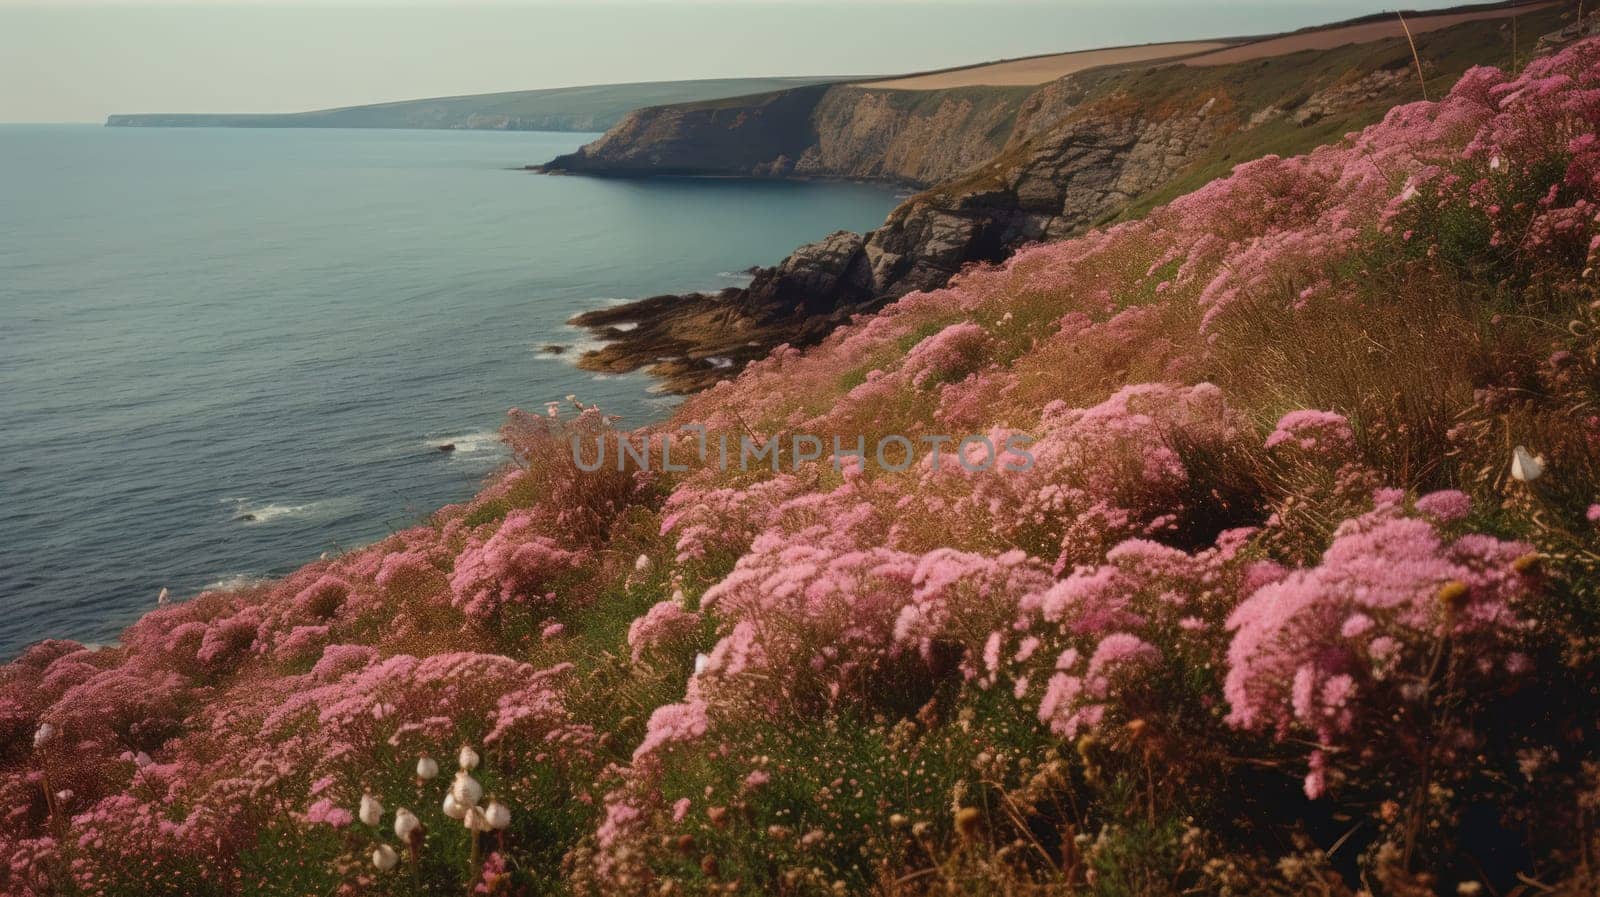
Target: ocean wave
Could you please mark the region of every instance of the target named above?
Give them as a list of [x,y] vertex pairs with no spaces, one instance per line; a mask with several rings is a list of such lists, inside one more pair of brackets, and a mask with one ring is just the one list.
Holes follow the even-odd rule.
[[222,574],[215,580],[201,587],[199,593],[212,592],[231,592],[243,590],[269,582],[271,578],[252,574],[242,573]]
[[[580,358],[587,352],[601,349],[606,345],[605,341],[595,338],[587,328],[566,323],[565,328],[573,336],[567,341],[552,340],[536,343],[530,347],[539,358],[566,362],[568,365],[575,366]],[[556,352],[546,351],[548,346],[560,346],[562,351]]]
[[223,504],[233,505],[233,521],[249,525],[261,525],[288,518],[301,518],[332,513],[352,503],[347,499],[332,499],[290,504],[278,502],[257,503],[248,498],[232,497],[222,499]]
[[451,446],[447,453],[456,458],[479,458],[503,455],[509,450],[498,430],[482,429],[455,435],[447,435],[427,439],[424,443],[427,447],[435,451],[446,451],[445,446]]

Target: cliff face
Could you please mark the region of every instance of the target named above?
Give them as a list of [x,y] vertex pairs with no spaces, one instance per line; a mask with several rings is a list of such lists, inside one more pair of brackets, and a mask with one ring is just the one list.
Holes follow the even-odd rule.
[[792,173],[796,160],[818,142],[812,116],[828,87],[815,86],[781,91],[735,101],[659,106],[634,111],[599,139],[544,166],[545,170],[615,175],[678,175],[783,176]]
[[1088,226],[1176,175],[1214,143],[1230,124],[1230,117],[1217,112],[1214,100],[1166,117],[1155,118],[1116,103],[1080,111],[1068,120],[1015,148],[1006,158],[976,172],[963,182],[930,191],[897,208],[885,225],[872,233],[862,249],[873,273],[874,290],[888,298],[912,291],[939,288],[966,263],[1001,260],[1022,244],[1067,236]]
[[801,158],[792,173],[803,176],[870,178],[926,185],[950,178],[993,157],[1003,146],[1027,89],[970,88],[924,92],[896,91],[843,86],[826,91],[813,116],[817,139]]
[[614,175],[699,175],[759,177],[818,177],[878,179],[926,186],[954,176],[997,154],[1003,147],[1029,88],[969,88],[923,92],[883,90],[838,85],[801,87],[739,100],[647,108],[634,112],[595,142],[542,166],[545,171]]

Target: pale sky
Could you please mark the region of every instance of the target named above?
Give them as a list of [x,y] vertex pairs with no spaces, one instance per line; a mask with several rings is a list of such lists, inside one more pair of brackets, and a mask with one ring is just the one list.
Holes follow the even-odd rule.
[[[100,121],[113,112],[280,112],[435,96],[599,83],[739,76],[897,73],[1089,47],[1279,31],[1385,10],[1385,3],[1354,0],[1254,0],[1206,2],[1175,0],[876,0],[809,2],[798,0],[497,0],[462,3],[448,0],[254,0],[193,0],[155,4],[130,0],[0,0],[0,122]],[[1455,5],[1460,0],[1405,0],[1407,8],[1430,9]]]

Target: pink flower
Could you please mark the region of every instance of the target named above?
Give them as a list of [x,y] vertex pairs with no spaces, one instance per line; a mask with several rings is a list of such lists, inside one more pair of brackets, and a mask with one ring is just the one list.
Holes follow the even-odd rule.
[[307,820],[314,824],[324,824],[336,828],[342,828],[351,824],[354,819],[353,814],[348,810],[335,804],[327,798],[322,798],[312,804],[307,811]]
[[1304,409],[1286,413],[1279,421],[1275,430],[1264,443],[1269,450],[1289,443],[1304,451],[1331,456],[1339,456],[1350,452],[1354,447],[1354,436],[1348,420],[1342,415],[1332,412]]
[[651,653],[685,642],[698,632],[701,622],[701,615],[687,610],[676,600],[666,600],[656,604],[644,615],[634,620],[628,631],[628,643],[631,648],[634,663],[640,663]]
[[645,738],[635,750],[633,756],[636,762],[673,743],[694,741],[707,733],[709,726],[707,708],[703,701],[664,705],[653,710],[647,725]]
[[1450,523],[1463,519],[1470,513],[1472,503],[1470,497],[1458,490],[1443,490],[1420,497],[1415,504],[1417,511],[1430,517],[1441,523]]
[[976,370],[982,363],[990,346],[990,336],[979,324],[968,321],[951,325],[918,343],[905,356],[904,369],[917,387],[935,380],[944,381],[959,379]]

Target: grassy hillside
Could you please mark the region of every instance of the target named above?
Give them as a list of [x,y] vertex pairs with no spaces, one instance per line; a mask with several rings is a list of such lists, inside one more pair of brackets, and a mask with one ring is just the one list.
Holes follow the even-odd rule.
[[[1160,118],[1161,110],[1180,110],[1211,101],[1229,111],[1235,122],[1232,132],[1208,149],[1173,180],[1119,208],[1115,220],[1131,220],[1230,171],[1236,164],[1270,154],[1301,154],[1374,122],[1395,104],[1422,99],[1423,86],[1416,76],[1411,49],[1403,39],[1391,39],[1319,51],[1308,51],[1223,66],[1112,67],[1075,76],[1074,108],[1065,121],[1121,108]],[[1508,26],[1505,21],[1489,20],[1457,25],[1415,37],[1430,96],[1439,97],[1474,65],[1512,65]],[[1006,176],[1027,158],[1034,145],[1049,138],[1047,133],[1011,143],[1005,152],[974,171],[931,188],[930,193],[980,192],[1000,188]],[[1293,115],[1317,92],[1352,84],[1379,71],[1404,74],[1372,98],[1341,104],[1329,114],[1303,124]],[[1543,6],[1520,16],[1519,25],[1525,32],[1520,60],[1525,64],[1534,39],[1571,21],[1571,11],[1561,6]],[[1258,124],[1249,123],[1253,116],[1272,112]]]
[[[594,453],[611,425],[602,410],[570,402],[512,416],[505,433],[520,458],[474,499],[371,547],[314,563],[280,581],[154,610],[105,650],[49,641],[0,671],[0,890],[8,894],[1139,895],[1593,895],[1600,887],[1600,415],[1600,298],[1590,269],[1600,251],[1600,39],[1511,73],[1474,68],[1441,102],[1403,106],[1372,127],[1302,156],[1255,160],[1132,223],[1033,248],[840,329],[811,351],[781,349],[643,434],[671,440],[673,465]],[[783,470],[737,462],[740,438],[779,444]],[[933,460],[934,435],[977,437]],[[734,440],[731,470],[717,462],[721,437]],[[819,458],[833,442],[865,457]]]
[[642,107],[743,96],[833,80],[829,78],[745,78],[587,86],[412,100],[287,114],[118,114],[108,117],[107,126],[120,127],[418,128],[423,129],[485,129],[573,131],[604,131],[632,110]]

